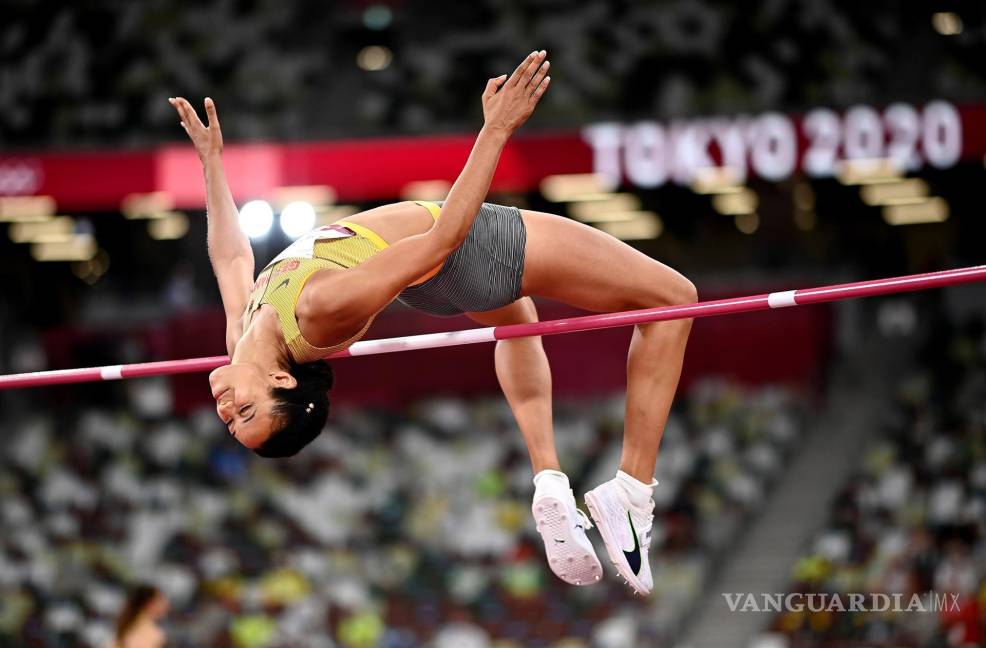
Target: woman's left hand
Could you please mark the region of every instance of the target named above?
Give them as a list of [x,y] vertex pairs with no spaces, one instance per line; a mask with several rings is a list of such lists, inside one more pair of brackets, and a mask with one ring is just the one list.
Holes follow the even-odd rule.
[[550,78],[547,74],[550,64],[546,59],[546,51],[531,52],[508,79],[505,75],[489,80],[482,98],[485,127],[505,131],[509,136],[528,119],[550,83]]

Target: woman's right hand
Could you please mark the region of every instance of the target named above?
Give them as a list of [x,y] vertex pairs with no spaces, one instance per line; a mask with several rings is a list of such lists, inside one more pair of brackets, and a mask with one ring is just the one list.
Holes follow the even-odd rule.
[[202,124],[194,109],[188,101],[181,97],[169,98],[169,102],[177,111],[181,119],[181,124],[192,141],[200,159],[204,164],[209,157],[221,154],[223,147],[222,136],[214,102],[210,98],[206,98],[204,102],[208,123],[208,127]]
[[546,52],[542,50],[530,54],[509,77],[505,75],[489,80],[482,98],[485,123],[485,127],[504,131],[510,135],[527,120],[550,83],[550,77],[546,76],[550,65],[546,58]]

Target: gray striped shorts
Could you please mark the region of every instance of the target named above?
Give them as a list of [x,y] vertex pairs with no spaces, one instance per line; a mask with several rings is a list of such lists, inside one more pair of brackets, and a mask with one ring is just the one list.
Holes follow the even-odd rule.
[[396,297],[400,302],[415,309],[439,316],[452,316],[467,312],[479,312],[493,310],[509,304],[520,298],[525,258],[526,228],[517,208],[487,203],[483,203],[465,240],[445,261],[436,275],[422,284],[406,288]]

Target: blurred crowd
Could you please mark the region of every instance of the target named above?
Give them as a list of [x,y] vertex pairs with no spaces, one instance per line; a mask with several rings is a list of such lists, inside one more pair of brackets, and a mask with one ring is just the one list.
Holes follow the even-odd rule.
[[[672,637],[701,592],[705,578],[752,513],[798,443],[809,404],[800,393],[781,387],[743,388],[721,380],[700,382],[676,405],[659,457],[652,563],[656,590],[648,599],[635,598],[612,573],[592,587],[574,588],[557,581],[547,568],[529,509],[534,484],[522,441],[503,398],[466,401],[439,397],[400,411],[341,409],[315,444],[288,461],[260,460],[229,439],[213,411],[202,411],[182,420],[169,416],[168,382],[154,379],[129,383],[129,407],[42,411],[25,419],[3,421],[4,452],[0,461],[0,645],[107,647],[129,586],[150,582],[166,596],[172,611],[161,621],[170,645],[250,648],[292,646],[479,648],[523,646],[562,648],[656,645]],[[556,404],[556,432],[560,457],[580,499],[581,492],[611,477],[618,464],[624,400],[622,396]]]
[[958,327],[942,323],[923,352],[919,368],[899,380],[895,407],[886,419],[886,431],[866,450],[854,475],[833,504],[827,525],[817,534],[811,551],[795,566],[793,591],[825,593],[870,592],[903,593],[905,602],[917,593],[928,606],[934,593],[956,595],[955,604],[929,613],[787,612],[776,618],[775,628],[791,636],[793,648],[850,645],[863,641],[869,646],[938,648],[986,645],[986,337],[982,320],[977,317]]
[[105,0],[84,3],[20,0],[6,3],[0,33],[0,144],[75,147],[96,144],[131,145],[183,138],[165,98],[175,95],[216,98],[228,139],[293,139],[470,130],[480,121],[479,97],[486,79],[510,71],[531,48],[550,50],[555,80],[533,123],[555,127],[614,117],[627,119],[770,110],[800,111],[810,107],[925,100],[931,97],[980,101],[986,89],[982,11],[975,3],[957,3],[965,30],[947,38],[932,29],[933,6],[904,12],[896,2],[846,2],[835,0],[774,0],[743,8],[723,0],[581,2],[574,0],[516,3],[493,0],[466,3],[417,0],[350,1],[337,3],[224,0],[202,4],[167,0],[133,3]]

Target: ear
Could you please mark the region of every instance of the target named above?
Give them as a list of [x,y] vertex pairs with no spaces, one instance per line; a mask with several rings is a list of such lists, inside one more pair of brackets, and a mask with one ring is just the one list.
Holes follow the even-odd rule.
[[296,378],[286,371],[279,370],[277,371],[273,371],[268,373],[274,387],[292,389],[298,386]]

